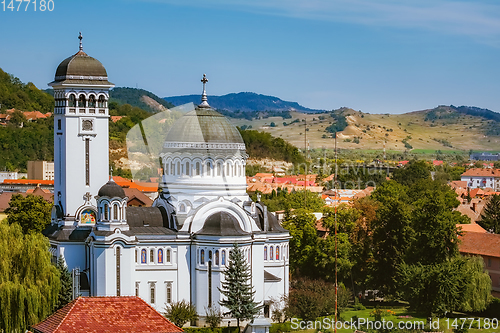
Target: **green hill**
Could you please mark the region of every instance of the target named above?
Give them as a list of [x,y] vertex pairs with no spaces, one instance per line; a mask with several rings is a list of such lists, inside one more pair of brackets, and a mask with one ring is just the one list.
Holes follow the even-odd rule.
[[173,108],[174,105],[148,91],[141,89],[122,87],[116,87],[110,91],[110,102],[114,102],[120,104],[118,105],[128,104],[133,107],[137,107],[147,111],[155,113],[167,109]]
[[42,112],[42,113],[53,112],[54,102],[53,97],[43,91],[38,89],[33,83],[29,82],[26,84],[22,83],[18,78],[5,72],[0,67],[0,113],[8,109],[14,108],[19,110],[28,111],[32,111],[36,110]]

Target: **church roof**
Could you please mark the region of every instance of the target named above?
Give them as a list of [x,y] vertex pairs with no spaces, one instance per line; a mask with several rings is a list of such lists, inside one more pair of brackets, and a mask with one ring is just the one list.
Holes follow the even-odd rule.
[[111,198],[116,197],[122,198],[122,199],[126,197],[125,193],[122,187],[120,186],[111,178],[106,184],[101,187],[98,193],[99,198],[100,197],[107,197]]
[[91,232],[93,228],[87,227],[78,227],[80,228],[58,226],[57,224],[50,224],[44,231],[43,229],[43,234],[50,239],[58,241],[71,241],[80,242],[85,240]]
[[114,85],[108,81],[108,76],[106,70],[100,61],[87,55],[83,50],[81,42],[82,37],[80,33],[79,40],[80,38],[80,48],[78,52],[62,61],[59,65],[56,71],[54,83],[84,84],[99,85]]
[[208,217],[205,221],[203,228],[196,233],[199,235],[222,236],[239,236],[248,235],[249,233],[245,232],[240,226],[240,225],[234,216],[226,212],[221,211],[213,214]]
[[[159,208],[155,207],[130,207],[126,207],[126,211],[127,221],[128,225],[132,228],[145,227],[164,227],[164,219],[161,212]],[[168,222],[166,224],[168,227]]]
[[37,325],[33,326],[34,333],[55,333],[104,332],[137,332],[150,333],[154,332],[165,333],[183,332],[183,330],[172,323],[161,314],[139,297],[129,296],[124,297],[81,297],[71,302],[59,310]]
[[[196,109],[187,113],[175,122],[168,133],[166,137],[165,143],[171,142],[182,143],[232,143],[245,144],[239,132],[235,126],[229,122],[227,118],[210,108],[201,108],[197,107]],[[197,148],[195,147],[184,147],[187,148]]]

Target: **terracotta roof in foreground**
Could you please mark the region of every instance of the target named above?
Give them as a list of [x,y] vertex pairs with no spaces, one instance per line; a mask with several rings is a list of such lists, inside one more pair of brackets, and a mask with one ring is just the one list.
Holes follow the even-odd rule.
[[477,232],[467,231],[461,236],[459,236],[460,241],[459,247],[459,251],[464,254],[481,255],[500,258],[500,235],[496,234]]
[[33,333],[81,333],[85,332],[96,333],[114,332],[147,333],[168,333],[183,332],[183,330],[172,323],[139,297],[131,296],[125,296],[123,297],[81,297],[71,302],[61,309],[57,311],[46,319],[32,328]]

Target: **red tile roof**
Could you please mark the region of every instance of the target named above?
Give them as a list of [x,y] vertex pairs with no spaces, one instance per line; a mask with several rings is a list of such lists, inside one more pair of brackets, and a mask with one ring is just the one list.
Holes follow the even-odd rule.
[[54,180],[42,180],[24,179],[5,179],[3,183],[6,184],[21,184],[36,185],[40,184],[41,185],[54,185]]
[[469,223],[471,224],[458,224],[456,225],[458,229],[463,231],[466,232],[471,232],[486,233],[488,232],[484,229],[478,224],[474,223]]
[[[18,194],[23,195],[21,196],[25,197],[30,194],[29,193],[19,192],[4,192],[0,194],[0,212],[4,212],[9,206],[9,203],[13,195]],[[47,201],[51,203],[53,202],[53,194],[51,193],[41,193],[37,191],[36,193],[31,193],[31,195],[40,195]]]
[[36,333],[75,333],[84,332],[88,333],[119,332],[164,333],[183,332],[183,330],[172,323],[139,297],[131,296],[124,297],[81,297],[73,301],[62,308],[37,325],[33,326],[32,330]]
[[500,235],[496,234],[477,232],[473,232],[469,231],[458,237],[461,241],[459,245],[459,251],[464,254],[481,255],[500,258]]
[[461,175],[463,177],[500,177],[500,169],[495,169],[475,168],[471,168]]

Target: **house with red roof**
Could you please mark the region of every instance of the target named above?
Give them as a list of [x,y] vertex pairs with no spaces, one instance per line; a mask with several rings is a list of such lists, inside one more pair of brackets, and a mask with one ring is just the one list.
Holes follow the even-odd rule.
[[[500,296],[500,235],[485,232],[476,227],[471,227],[467,227],[475,231],[464,231],[463,234],[459,237],[460,241],[459,248],[460,253],[464,255],[477,256],[481,256],[483,259],[485,268],[488,272],[492,281],[492,293],[496,296]],[[464,225],[458,225],[464,230]]]
[[141,333],[174,333],[183,332],[183,330],[172,323],[161,314],[139,297],[131,296],[123,297],[81,297],[74,300],[41,322],[32,327],[32,333],[99,333],[105,332],[109,333],[118,332]]
[[464,172],[461,176],[461,181],[466,181],[469,188],[490,188],[498,192],[500,191],[500,169],[496,169],[488,168],[490,169],[480,168],[472,168]]

